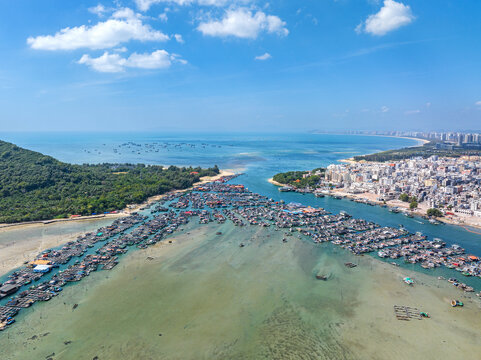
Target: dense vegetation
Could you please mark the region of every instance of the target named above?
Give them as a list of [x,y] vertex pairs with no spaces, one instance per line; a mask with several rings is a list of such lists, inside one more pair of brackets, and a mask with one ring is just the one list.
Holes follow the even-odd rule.
[[219,173],[217,166],[211,169],[170,167],[165,169],[161,166],[153,166],[125,164],[74,165],[61,162],[49,156],[21,148],[6,142],[0,141],[0,223],[7,223],[67,217],[73,214],[87,215],[122,209],[128,204],[141,203],[149,197],[167,192],[174,189],[184,189],[189,187],[203,176],[211,176]]
[[403,193],[399,196],[399,200],[403,201],[404,202],[408,202],[412,203],[413,202],[417,202],[417,198],[413,196],[412,196],[407,195],[409,194]]
[[[274,175],[273,180],[280,183],[292,186],[298,188],[304,188],[308,186],[315,187],[319,182],[321,178],[322,174],[321,176],[317,175],[311,175],[304,178],[304,175],[310,173],[307,171],[288,171],[290,172],[280,173]],[[319,171],[324,174],[325,170],[326,169],[320,168],[312,170],[312,174],[313,174]]]
[[417,157],[427,158],[434,155],[442,157],[459,157],[465,155],[481,155],[481,151],[479,150],[460,148],[455,148],[451,150],[442,149],[438,149],[435,142],[430,142],[421,146],[411,147],[393,150],[390,150],[373,154],[353,157],[355,161],[359,161],[363,160],[365,161],[380,162],[402,160]]
[[427,214],[428,216],[437,217],[442,217],[443,215],[442,211],[438,209],[435,208],[431,208],[427,210]]

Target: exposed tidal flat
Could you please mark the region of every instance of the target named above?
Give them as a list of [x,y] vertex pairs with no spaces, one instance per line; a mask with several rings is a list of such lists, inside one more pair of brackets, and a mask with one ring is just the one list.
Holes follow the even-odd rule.
[[[67,286],[61,295],[45,303],[38,304],[19,315],[17,325],[0,335],[1,359],[43,359],[54,353],[53,359],[170,359],[444,359],[452,358],[478,359],[481,348],[481,315],[478,298],[463,296],[464,309],[452,308],[449,304],[450,298],[460,298],[459,291],[433,277],[390,265],[368,256],[356,256],[329,243],[315,244],[303,237],[291,236],[286,244],[282,240],[283,232],[261,227],[234,227],[231,223],[200,225],[190,223],[169,238],[173,243],[164,241],[146,249],[134,251],[125,255],[120,264],[110,272],[96,272],[75,286]],[[431,319],[398,321],[394,315],[393,305],[413,306],[430,313]],[[412,288],[401,281],[404,276],[414,276],[417,284]],[[317,273],[330,274],[328,281],[316,280]],[[359,265],[352,269],[343,266],[348,260]]]
[[0,277],[12,270],[20,266],[26,261],[30,261],[42,251],[46,249],[58,247],[69,241],[74,240],[80,235],[89,232],[94,231],[98,228],[112,223],[112,218],[103,218],[101,219],[84,220],[72,222],[59,222],[48,224],[27,224],[14,227],[6,227],[0,229]]

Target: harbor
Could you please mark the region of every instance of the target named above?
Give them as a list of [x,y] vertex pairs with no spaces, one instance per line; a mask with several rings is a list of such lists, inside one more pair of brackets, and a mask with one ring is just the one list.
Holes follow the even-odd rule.
[[[356,255],[375,253],[379,258],[400,259],[407,263],[418,264],[426,269],[441,267],[456,270],[466,277],[481,278],[481,262],[477,255],[467,253],[458,244],[449,246],[439,239],[429,239],[421,233],[412,234],[403,227],[384,227],[366,220],[353,218],[347,213],[332,214],[321,208],[314,208],[297,203],[280,202],[250,191],[243,185],[229,183],[238,176],[233,175],[194,187],[193,191],[168,195],[158,202],[144,208],[145,214],[134,213],[128,217],[116,220],[109,226],[100,229],[96,232],[86,234],[58,249],[47,250],[41,253],[24,267],[9,274],[0,287],[0,299],[1,331],[13,324],[16,316],[21,309],[27,308],[40,301],[48,301],[53,297],[59,295],[67,283],[78,282],[98,269],[111,270],[120,262],[119,256],[125,254],[131,246],[143,249],[155,244],[195,218],[199,224],[217,223],[222,225],[227,219],[235,226],[273,227],[275,231],[282,232],[284,244],[289,238],[308,239],[314,243],[330,242]],[[465,293],[475,292],[475,287],[450,277],[450,281],[456,288]],[[481,294],[480,281],[476,281],[477,295]],[[328,276],[320,275],[321,279],[327,280]],[[239,247],[247,245],[240,242]]]
[[[295,231],[290,236],[272,226],[245,225],[237,227],[230,221],[199,224],[195,217],[175,232],[154,245],[119,255],[119,264],[110,271],[97,271],[70,286],[65,286],[61,295],[23,310],[16,316],[18,322],[0,334],[0,342],[5,359],[41,359],[53,354],[52,359],[86,358],[113,359],[159,358],[174,359],[180,356],[184,359],[214,359],[259,358],[276,359],[281,355],[311,359],[342,358],[346,359],[405,358],[419,359],[431,356],[461,356],[465,359],[476,359],[479,310],[474,296],[466,298],[445,281],[381,262],[370,256],[357,256],[329,242],[317,244]],[[430,318],[424,320],[399,321],[393,311],[393,305],[409,306],[429,313]],[[457,296],[464,304],[464,308],[452,308],[448,300]],[[416,279],[415,286],[407,286],[402,281],[406,275]],[[330,275],[328,281],[318,280],[314,277],[318,272]],[[346,263],[358,265],[351,268]]]
[[[479,277],[466,275],[432,260],[442,253],[432,255],[417,247],[411,256],[390,257],[404,246],[416,246],[424,241],[434,246],[438,240],[445,243],[442,252],[457,244],[464,250],[459,257],[476,256],[481,253],[477,235],[456,227],[433,225],[419,218],[410,218],[386,209],[348,200],[279,191],[262,179],[277,171],[275,159],[267,157],[269,162],[252,163],[243,175],[204,185],[184,194],[172,194],[138,209],[141,220],[121,233],[93,244],[82,254],[44,273],[34,273],[39,279],[15,289],[1,300],[4,331],[0,332],[0,343],[7,359],[16,359],[20,353],[25,359],[52,358],[136,358],[161,354],[166,360],[181,355],[186,359],[197,359],[200,350],[208,359],[246,357],[276,358],[278,349],[292,355],[325,354],[348,359],[388,357],[395,351],[399,359],[429,356],[437,352],[470,359],[477,347],[476,335],[480,331],[476,324],[479,314]],[[398,321],[393,310],[393,305],[414,308],[431,316],[424,321]],[[60,271],[73,280],[45,286]],[[24,257],[25,264],[42,259],[44,251]],[[87,228],[86,232],[96,235],[112,223]],[[25,307],[4,305],[13,298],[31,306]],[[292,325],[278,330],[277,324],[287,317]],[[422,348],[417,342],[427,333],[436,335],[425,338]],[[368,343],[358,330],[369,333],[372,338]],[[464,303],[463,307],[451,307],[452,300]],[[0,278],[0,283],[8,282],[11,272]],[[379,257],[379,251],[393,251],[389,256]],[[49,293],[44,300],[36,295],[45,290]],[[450,326],[454,321],[460,325],[459,333]],[[31,290],[22,301],[18,294]],[[376,237],[371,240],[362,238],[363,233]],[[404,282],[406,276],[414,281],[411,286]],[[443,346],[454,341],[461,347]],[[60,243],[54,250],[60,250],[66,243]],[[392,340],[400,334],[403,341]],[[288,160],[283,166],[292,167]],[[146,329],[139,333],[132,329]]]

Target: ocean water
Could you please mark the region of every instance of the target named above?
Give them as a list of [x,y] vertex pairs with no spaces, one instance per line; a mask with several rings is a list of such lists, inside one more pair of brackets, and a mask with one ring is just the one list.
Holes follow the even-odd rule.
[[416,145],[418,141],[409,139],[369,136],[310,134],[226,134],[152,133],[114,133],[0,133],[0,139],[12,142],[20,146],[52,156],[64,161],[74,163],[88,163],[121,162],[186,166],[191,165],[207,167],[216,164],[222,168],[243,169],[247,172],[256,171],[266,175],[290,169],[310,169],[314,166],[323,166],[343,158],[390,149]]
[[459,244],[469,252],[481,255],[481,235],[475,234],[457,226],[445,225],[433,225],[420,218],[408,218],[400,214],[390,213],[387,209],[355,203],[348,200],[337,200],[329,197],[318,199],[311,195],[302,195],[294,193],[279,193],[276,187],[267,182],[275,173],[292,170],[307,170],[328,165],[352,156],[416,145],[420,142],[412,139],[372,136],[317,134],[219,134],[159,133],[117,133],[0,133],[0,139],[12,142],[20,146],[52,156],[60,160],[73,163],[89,163],[118,162],[207,167],[217,164],[221,168],[245,173],[235,181],[243,184],[253,191],[280,200],[299,202],[313,206],[322,207],[334,213],[344,210],[354,216],[373,221],[385,226],[397,226],[402,225],[412,232],[420,231],[428,236],[440,238],[450,244]]
[[[481,316],[479,299],[467,296],[436,278],[444,270],[426,271],[419,266],[395,267],[368,256],[357,257],[331,244],[317,245],[303,238],[291,237],[287,243],[282,242],[283,232],[255,227],[236,228],[229,223],[202,225],[191,223],[173,236],[174,243],[129,252],[113,270],[96,272],[78,284],[66,287],[61,295],[45,303],[37,304],[18,316],[16,325],[0,334],[1,359],[80,359],[216,359],[413,359],[450,358],[477,359],[480,349]],[[142,162],[151,164],[209,166],[216,164],[220,167],[245,172],[235,181],[247,185],[250,190],[275,198],[323,207],[332,212],[342,211],[388,226],[404,225],[410,231],[421,231],[429,236],[460,244],[475,253],[481,254],[481,237],[454,226],[444,225],[435,226],[418,219],[410,219],[383,209],[341,200],[280,192],[266,180],[279,171],[311,169],[355,155],[417,144],[414,140],[379,137],[323,135],[245,135],[77,134],[7,134],[2,138],[68,162]],[[433,317],[428,320],[405,322],[395,320],[392,305],[416,306]],[[460,298],[467,306],[456,312],[448,305],[451,298]],[[418,284],[408,288],[401,282],[404,276],[413,276]],[[318,272],[332,274],[327,282],[314,279]],[[359,263],[356,269],[347,269],[343,264],[348,261]]]

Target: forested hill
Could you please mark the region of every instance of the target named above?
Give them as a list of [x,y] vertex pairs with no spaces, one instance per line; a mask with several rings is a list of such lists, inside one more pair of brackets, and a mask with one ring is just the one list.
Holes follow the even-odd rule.
[[153,166],[125,164],[75,165],[61,162],[49,156],[21,148],[13,144],[0,141],[0,223],[7,223],[67,217],[74,214],[87,215],[122,209],[128,204],[141,203],[149,197],[167,192],[171,190],[188,188],[203,176],[211,176],[219,173],[217,166],[209,169],[170,167],[164,170],[162,166]]

